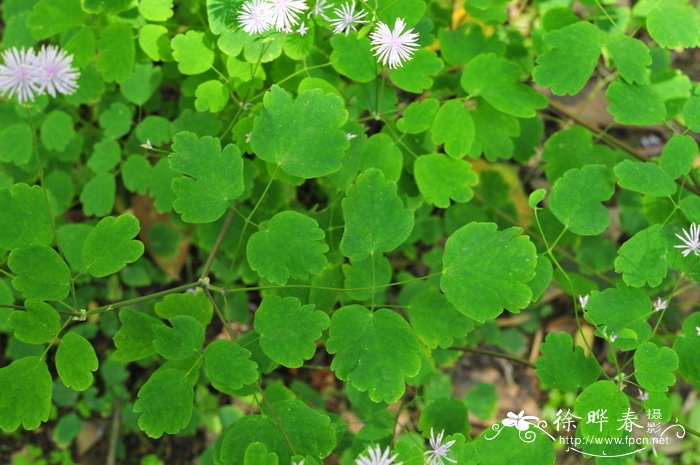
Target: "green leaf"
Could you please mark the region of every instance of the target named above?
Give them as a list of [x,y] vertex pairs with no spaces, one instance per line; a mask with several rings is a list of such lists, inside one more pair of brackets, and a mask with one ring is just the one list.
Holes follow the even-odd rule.
[[470,387],[463,400],[467,407],[468,411],[481,420],[488,420],[493,418],[497,414],[499,399],[495,385],[491,383],[479,383]]
[[258,442],[254,442],[249,445],[245,451],[243,465],[278,465],[278,456],[273,452],[269,452],[265,444]]
[[161,82],[163,74],[160,67],[155,67],[150,63],[145,64],[139,63],[135,65],[134,73],[122,83],[120,87],[122,95],[130,102],[139,106],[143,106],[153,95],[158,88]]
[[66,113],[59,110],[54,110],[48,114],[42,123],[40,129],[40,138],[43,145],[48,149],[54,151],[64,151],[68,145],[75,136],[76,132],[73,126],[73,119]]
[[138,398],[134,404],[133,409],[135,413],[141,413],[138,420],[138,426],[150,437],[159,439],[164,433],[175,434],[184,428],[189,422],[192,414],[194,391],[185,371],[180,369],[162,369],[155,372],[142,387],[138,393]]
[[83,24],[85,16],[81,8],[79,0],[41,0],[35,3],[31,13],[26,20],[27,25],[29,28],[33,37],[38,40],[42,40],[63,32]]
[[88,216],[103,216],[109,214],[112,210],[114,206],[116,191],[116,183],[114,175],[105,173],[101,173],[91,178],[85,185],[80,195],[80,200],[83,205],[83,212]]
[[444,65],[441,59],[437,57],[436,53],[427,49],[418,49],[411,60],[405,63],[402,67],[391,69],[389,75],[392,82],[399,88],[406,91],[414,93],[421,93],[426,89],[430,89],[433,84],[432,76],[436,75],[442,70]]
[[700,339],[697,328],[700,326],[700,313],[696,312],[690,315],[684,322],[682,328],[682,335],[676,338],[673,347],[678,355],[679,359],[678,371],[685,379],[697,386],[700,385],[700,366],[697,362],[700,357]]
[[121,168],[122,181],[126,189],[132,192],[143,195],[150,187],[153,174],[153,167],[145,156],[137,155],[131,155],[122,163]]
[[458,399],[450,397],[436,399],[423,408],[419,420],[418,427],[426,437],[430,431],[436,432],[444,432],[444,434],[449,435],[457,433],[468,434],[468,415],[467,408],[464,402]]
[[700,95],[693,95],[686,101],[683,107],[683,117],[688,128],[692,131],[696,132],[700,132]]
[[[470,465],[465,459],[474,461],[480,465],[499,465],[511,463],[521,465],[554,465],[556,458],[554,442],[541,431],[531,426],[527,432],[521,432],[515,427],[502,427],[502,432],[490,441],[485,438],[494,436],[493,429],[486,429],[474,443],[473,449],[460,458],[460,463],[466,463]],[[529,432],[533,433],[527,436],[527,443],[522,439]]]
[[250,267],[260,275],[274,283],[282,285],[286,284],[289,278],[307,279],[311,275],[320,273],[326,267],[327,261],[324,254],[329,250],[324,240],[325,236],[324,230],[320,229],[316,220],[300,213],[292,211],[283,211],[275,215],[267,222],[262,225],[262,229],[253,234],[248,241],[246,253]]
[[229,96],[229,90],[223,83],[217,80],[210,80],[200,84],[195,91],[195,107],[199,112],[209,111],[215,113],[217,113],[223,110],[228,102]]
[[116,349],[114,356],[115,360],[126,362],[130,362],[142,359],[157,354],[156,350],[153,344],[155,337],[155,333],[153,327],[157,325],[164,325],[161,321],[145,313],[129,308],[127,308],[119,311],[119,318],[122,325],[113,338]]
[[108,172],[117,166],[121,157],[121,148],[118,142],[110,139],[104,139],[94,144],[93,149],[93,153],[87,163],[90,168],[97,174]]
[[143,243],[133,238],[138,234],[140,228],[138,220],[132,215],[125,214],[116,218],[111,216],[104,218],[98,222],[88,236],[83,246],[82,253],[82,258],[89,273],[96,277],[105,277],[120,271],[127,263],[131,263],[140,258],[144,251]]
[[133,115],[130,107],[120,102],[115,102],[110,105],[109,108],[101,113],[99,119],[99,125],[104,131],[105,136],[113,139],[117,139],[127,134],[131,127]]
[[[577,398],[574,414],[584,420],[578,421],[577,436],[593,438],[625,438],[628,434],[620,425],[619,421],[629,409],[629,400],[616,384],[610,381],[598,381],[587,387]],[[601,423],[587,421],[589,412],[597,411],[605,411],[607,420]],[[603,441],[603,446],[593,450],[583,449],[603,455],[615,455],[610,449],[615,446],[606,445]]]
[[581,21],[550,32],[544,38],[548,50],[537,58],[537,65],[532,72],[534,81],[543,87],[550,88],[554,95],[574,95],[580,92],[589,80],[598,62],[604,40],[604,35],[596,26],[585,21]]
[[8,266],[15,276],[12,281],[13,287],[24,295],[25,299],[38,300],[61,300],[68,296],[71,282],[71,273],[65,262],[53,248],[36,245],[31,245],[15,249],[10,254],[7,262]]
[[456,202],[468,202],[473,196],[472,187],[478,183],[478,177],[468,162],[451,158],[443,154],[431,154],[418,157],[414,164],[414,176],[419,189],[427,203],[434,205],[440,208],[449,208],[451,198]]
[[461,78],[461,85],[471,96],[480,96],[496,109],[504,113],[521,118],[528,118],[537,115],[535,110],[545,108],[548,104],[546,97],[527,85],[519,82],[525,73],[518,64],[507,60],[492,53],[478,55],[466,65]]
[[335,354],[331,367],[339,379],[349,382],[362,393],[366,391],[373,402],[394,402],[403,396],[405,389],[405,379],[417,375],[421,367],[420,346],[410,326],[400,315],[387,309],[381,309],[373,312],[359,305],[344,306],[335,312],[331,320],[329,337],[326,344],[327,353]]
[[318,412],[299,400],[293,399],[273,402],[272,407],[284,429],[297,455],[309,455],[324,458],[331,454],[336,445],[336,432],[328,416]]
[[304,361],[312,358],[316,350],[316,342],[321,336],[323,331],[328,327],[330,319],[326,313],[316,310],[314,304],[302,305],[296,297],[289,297],[281,298],[273,294],[265,297],[255,313],[254,328],[260,335],[260,345],[264,353],[274,361],[289,368],[297,368],[302,366]]
[[520,123],[518,119],[497,110],[482,99],[477,99],[477,105],[474,111],[471,113],[475,130],[475,136],[473,144],[469,153],[470,157],[477,158],[483,153],[487,160],[491,161],[495,161],[499,159],[509,159],[514,153],[515,147],[513,138],[520,134]]
[[209,344],[204,350],[204,372],[214,388],[226,394],[235,395],[238,390],[257,381],[259,377],[257,364],[250,359],[251,353],[233,341],[225,340],[218,340]]
[[659,159],[659,165],[671,178],[676,179],[686,174],[690,173],[695,159],[698,153],[698,145],[692,137],[687,135],[676,135],[670,138],[665,146]]
[[0,369],[0,428],[7,432],[15,431],[21,424],[24,429],[31,430],[38,428],[41,423],[48,420],[51,410],[52,388],[52,377],[45,362],[37,357],[29,356],[14,361],[10,364]]
[[388,259],[381,254],[375,254],[358,261],[354,260],[350,260],[350,264],[342,264],[342,272],[345,279],[344,282],[345,292],[351,299],[359,301],[367,301],[373,298],[380,299],[380,295],[386,291],[386,285],[390,283],[393,272],[391,265]]
[[601,145],[594,145],[592,133],[587,129],[580,126],[574,126],[568,129],[558,131],[550,136],[545,143],[542,158],[545,163],[545,170],[547,177],[552,183],[572,168],[582,168],[589,164],[602,164],[612,168],[615,161],[615,155],[608,147]]
[[134,39],[131,27],[124,23],[116,22],[107,26],[101,33],[97,42],[97,47],[98,55],[96,63],[96,67],[103,79],[107,82],[114,82],[121,83],[127,80],[134,70],[135,54],[135,50]]
[[571,169],[555,182],[549,198],[549,207],[558,220],[572,232],[586,236],[598,235],[604,231],[610,223],[608,210],[601,202],[608,200],[614,192],[614,185],[611,180],[609,171],[604,165],[588,165],[580,169]]
[[160,355],[169,360],[184,360],[196,354],[204,341],[204,328],[198,320],[188,315],[180,315],[169,318],[173,328],[160,324],[152,325],[152,330],[155,337],[153,341],[153,346]]
[[532,292],[526,283],[534,277],[537,258],[535,247],[527,235],[521,235],[522,230],[516,226],[499,232],[495,223],[479,223],[473,222],[462,227],[453,233],[447,240],[443,257],[443,269],[440,281],[440,287],[449,302],[465,315],[480,322],[495,318],[506,309],[514,313],[526,307],[531,302]]
[[432,289],[428,289],[414,296],[411,300],[407,310],[410,322],[418,338],[427,346],[432,349],[439,347],[445,349],[451,347],[455,339],[462,339],[474,329],[473,321],[462,314],[449,302],[442,293]]
[[[402,132],[409,134],[418,134],[426,131],[431,128],[434,119],[440,106],[439,101],[433,98],[427,98],[423,100],[412,102],[403,112],[403,116],[397,122],[397,128]],[[445,132],[441,137],[445,138],[450,135]],[[456,143],[460,142],[455,139]]]
[[385,181],[383,173],[377,169],[373,168],[367,170],[357,178],[356,184],[348,188],[346,197],[342,200],[343,215],[345,222],[345,227],[340,246],[342,254],[352,259],[359,261],[370,255],[392,251],[404,242],[410,234],[414,224],[413,211],[403,208],[403,203],[396,193],[397,187],[393,181]]
[[7,163],[13,163],[16,165],[25,165],[31,160],[33,152],[32,128],[26,123],[17,123],[5,126],[0,132],[0,161]]
[[468,153],[473,143],[475,135],[475,130],[473,121],[469,112],[461,101],[457,100],[449,100],[441,106],[434,118],[431,128],[431,138],[433,143],[437,145],[444,144],[444,150],[450,156],[457,159],[461,158]]
[[672,177],[667,174],[659,165],[651,162],[642,162],[629,160],[625,160],[617,165],[614,169],[614,173],[618,178],[618,184],[623,188],[635,192],[641,193],[651,197],[666,197],[675,193],[678,188]]
[[146,24],[139,29],[138,38],[139,46],[148,57],[154,61],[168,61],[172,60],[170,42],[168,36],[168,29],[162,25],[150,24]]
[[173,0],[141,0],[138,5],[139,13],[147,20],[157,22],[165,21],[173,16]]
[[60,328],[60,317],[57,311],[52,307],[44,302],[27,300],[25,303],[25,311],[14,311],[10,314],[9,321],[10,325],[14,331],[14,336],[24,342],[31,344],[42,344],[50,341],[58,335]]
[[547,194],[546,189],[539,188],[533,191],[528,197],[528,204],[530,208],[534,210],[539,208],[536,206],[541,202],[542,202]]
[[181,73],[187,75],[195,75],[203,73],[209,70],[213,66],[215,54],[210,47],[209,41],[203,32],[191,30],[184,34],[177,34],[171,41],[171,45],[173,52],[173,57],[178,64],[178,68]]
[[[621,350],[630,350],[635,348],[650,337],[652,332],[650,327],[646,320],[651,315],[652,309],[652,304],[650,299],[642,290],[621,286],[617,288],[610,288],[600,292],[595,291],[591,293],[586,309],[585,316],[587,320],[597,325],[606,327],[607,336],[618,336],[613,346]],[[631,337],[624,335],[623,330]]]
[[673,373],[678,367],[679,361],[678,355],[670,347],[659,347],[649,341],[640,345],[635,352],[634,357],[635,376],[637,383],[647,390],[655,392],[666,392],[670,386],[675,385],[676,379]]
[[659,286],[667,275],[668,267],[666,259],[668,241],[660,224],[654,224],[648,228],[638,232],[623,244],[618,250],[614,264],[616,273],[622,273],[624,282],[628,285],[634,287],[641,287],[647,285],[653,288]]
[[58,420],[52,433],[52,438],[56,444],[62,449],[69,447],[82,431],[83,425],[81,418],[76,413],[70,413],[63,416]]
[[182,215],[183,221],[194,223],[208,223],[218,220],[225,212],[230,203],[243,193],[243,162],[237,145],[229,144],[222,150],[218,138],[207,136],[199,138],[193,132],[180,132],[174,136],[173,152],[169,157],[171,169],[184,175],[173,179],[171,188],[177,197],[173,204],[174,209]]
[[652,62],[650,51],[646,44],[640,40],[628,36],[624,34],[617,34],[607,41],[606,47],[615,66],[622,77],[630,84],[644,84],[649,82],[649,66]]
[[543,385],[552,388],[575,392],[578,388],[585,387],[597,380],[601,373],[601,369],[596,359],[585,355],[582,347],[574,345],[572,337],[566,332],[548,334],[544,343],[541,347],[542,356],[537,358],[536,365],[537,377]]
[[184,315],[192,317],[201,323],[201,325],[206,327],[212,320],[213,310],[211,303],[205,293],[201,291],[195,293],[189,292],[178,294],[171,294],[164,297],[162,301],[155,304],[155,311],[158,316],[165,319],[172,319],[177,316]]
[[39,186],[29,186],[23,183],[17,183],[10,188],[0,189],[0,248],[10,250],[31,245],[50,245],[54,237],[52,226],[52,219],[47,206],[44,190]]
[[371,81],[376,77],[380,70],[373,56],[369,39],[365,37],[359,38],[354,32],[347,35],[341,34],[335,35],[331,38],[330,43],[333,50],[330,57],[331,64],[334,70],[354,81],[362,83]]
[[646,125],[661,124],[666,121],[666,108],[662,99],[658,96],[650,85],[643,85],[629,84],[618,79],[618,80],[610,84],[605,95],[609,103],[608,112],[613,115],[614,119],[617,123],[645,126]]
[[212,33],[218,35],[225,31],[238,28],[238,17],[244,0],[206,0],[206,6],[208,22]]
[[700,45],[700,22],[697,11],[690,5],[672,0],[662,0],[657,3],[657,7],[648,14],[646,21],[647,30],[650,36],[661,46],[667,48],[692,48]]
[[76,391],[84,391],[92,385],[93,381],[93,372],[97,370],[99,365],[97,357],[94,349],[88,340],[76,332],[71,331],[62,337],[55,356],[56,369],[64,385]]
[[295,100],[279,86],[273,85],[270,91],[265,94],[263,101],[264,108],[260,115],[255,118],[251,135],[251,146],[256,155],[261,159],[276,165],[289,174],[307,179],[321,177],[337,171],[342,167],[341,161],[349,144],[347,137],[342,128],[347,120],[348,114],[341,99],[335,95],[325,93],[319,89],[312,89],[301,92]]
[[290,459],[289,445],[279,426],[273,419],[260,415],[247,415],[233,423],[232,427],[223,433],[218,450],[220,462],[226,464],[238,464],[243,462],[246,449],[251,444],[258,442],[265,444],[268,449],[276,453],[283,461]]

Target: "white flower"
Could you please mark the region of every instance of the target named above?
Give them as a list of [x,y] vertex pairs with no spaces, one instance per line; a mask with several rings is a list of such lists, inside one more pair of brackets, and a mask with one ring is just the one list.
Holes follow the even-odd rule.
[[325,0],[317,0],[312,10],[308,13],[307,17],[315,16],[319,16],[326,20],[329,20],[328,16],[325,14],[325,10],[329,9],[332,6]]
[[391,68],[401,67],[405,61],[410,60],[412,55],[418,47],[417,42],[418,34],[413,32],[411,28],[407,29],[403,19],[397,18],[394,27],[393,32],[384,22],[379,22],[377,29],[370,34],[374,53],[382,64],[387,65]]
[[700,225],[692,224],[691,225],[688,231],[684,229],[682,230],[684,237],[683,237],[678,234],[675,235],[681,240],[682,244],[674,246],[676,248],[685,249],[681,254],[685,257],[692,253],[696,255],[700,256]]
[[296,32],[300,35],[303,36],[308,32],[308,28],[306,24],[302,22],[298,27]]
[[430,443],[431,449],[425,452],[426,460],[427,465],[444,465],[443,459],[453,463],[457,463],[457,460],[447,457],[450,447],[455,443],[455,439],[442,444],[444,429],[435,438],[433,429],[431,427],[430,438]]
[[147,138],[145,143],[141,144],[140,146],[145,149],[151,150],[154,148],[150,139],[151,138]]
[[35,94],[39,94],[43,93],[40,85],[38,81],[39,75],[38,71],[35,65],[36,57],[33,50],[24,48],[18,49],[14,47],[3,51],[2,58],[4,64],[0,65],[0,93],[7,95],[9,98],[16,97],[19,103],[35,100]]
[[639,392],[638,399],[639,400],[643,402],[649,400],[649,393],[641,389],[638,389]]
[[582,309],[586,310],[585,309],[588,303],[589,299],[589,295],[588,294],[581,296],[580,294],[578,297],[579,303]]
[[700,326],[696,326],[695,328],[698,336],[700,336]]
[[305,459],[303,459],[299,462],[292,462],[292,465],[304,465]]
[[609,340],[612,344],[613,343],[617,340],[618,336],[613,334],[614,335],[610,335]]
[[58,93],[70,95],[77,89],[77,80],[80,75],[79,71],[72,66],[73,54],[68,54],[63,50],[56,46],[48,46],[43,45],[41,49],[35,57],[34,62],[38,72],[38,82],[42,92],[46,92],[53,97]]
[[504,426],[511,427],[515,426],[519,431],[527,431],[530,426],[530,421],[537,421],[539,418],[532,416],[525,416],[523,411],[521,411],[517,414],[510,412],[507,413],[507,418],[501,421]]
[[659,297],[656,298],[658,299],[654,302],[653,306],[653,310],[656,312],[663,310],[666,310],[668,306],[668,301],[663,300]]
[[269,0],[269,4],[271,9],[271,14],[272,22],[277,30],[284,32],[287,31],[291,32],[291,28],[299,23],[299,14],[303,11],[309,9],[304,0]]
[[388,446],[383,453],[379,445],[374,448],[376,449],[369,448],[368,453],[368,457],[362,455],[356,459],[355,464],[358,465],[402,465],[402,462],[394,463],[394,461],[398,455],[397,453],[390,457],[390,449]]
[[243,30],[249,34],[259,34],[269,30],[273,23],[272,12],[270,4],[264,0],[250,0],[243,3],[241,11],[238,16],[238,20]]
[[356,30],[356,24],[365,23],[368,21],[362,19],[367,15],[367,11],[362,10],[355,12],[355,2],[354,0],[350,3],[346,3],[333,11],[336,17],[329,21],[334,27],[333,32],[337,34],[342,33],[348,34],[352,30]]
[[357,137],[357,135],[353,133],[346,133],[346,137],[348,141],[349,141]]

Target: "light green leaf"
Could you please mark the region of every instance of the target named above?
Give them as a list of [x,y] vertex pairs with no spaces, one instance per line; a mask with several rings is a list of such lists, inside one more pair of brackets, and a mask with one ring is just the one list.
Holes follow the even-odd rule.
[[431,138],[433,143],[437,145],[444,144],[444,150],[450,156],[457,159],[461,158],[468,153],[473,143],[475,135],[475,130],[473,121],[469,112],[461,101],[457,100],[449,100],[443,104],[437,112],[431,126]]
[[[504,427],[500,425],[503,429],[499,435],[490,441],[485,437],[494,437],[492,428],[486,429],[478,439],[474,442],[473,449],[460,457],[460,464],[472,465],[499,465],[511,463],[521,465],[555,465],[556,456],[554,442],[541,431],[531,426],[528,431],[533,434],[527,436],[527,443],[521,439],[526,433],[521,432],[515,427]],[[474,461],[470,463],[465,460]]]
[[289,297],[281,298],[273,294],[265,297],[255,313],[254,328],[260,335],[260,345],[264,353],[274,361],[289,368],[297,368],[302,366],[304,361],[312,358],[316,350],[316,342],[321,336],[323,331],[328,327],[330,319],[326,313],[315,309],[314,304],[302,305],[296,297]]
[[[610,288],[601,292],[595,291],[591,293],[586,308],[585,316],[588,321],[600,326],[605,326],[608,337],[617,336],[613,346],[622,350],[632,350],[650,338],[652,331],[646,320],[652,313],[652,304],[650,299],[642,290],[621,286],[617,288]],[[623,330],[632,337],[628,337],[623,333]]]
[[169,156],[170,168],[184,175],[173,179],[172,188],[177,197],[173,204],[174,209],[182,215],[183,221],[194,223],[208,223],[218,220],[225,212],[230,203],[243,193],[243,162],[237,145],[229,144],[222,150],[218,138],[207,136],[199,138],[193,132],[180,132],[174,136],[173,153]]
[[439,347],[445,349],[451,347],[455,339],[462,339],[474,329],[473,321],[462,314],[449,302],[442,293],[432,289],[428,289],[418,294],[412,298],[407,309],[410,322],[418,338],[427,346],[432,349]]
[[86,15],[82,12],[79,0],[40,0],[34,4],[31,14],[27,17],[26,21],[33,37],[38,40],[42,40],[63,32],[83,24]]
[[171,294],[164,297],[162,301],[155,304],[155,311],[158,316],[165,319],[171,319],[180,315],[184,315],[192,317],[201,323],[202,326],[207,326],[211,321],[213,314],[213,309],[211,303],[204,292],[200,291],[195,293],[190,292],[186,292],[179,294]]
[[140,0],[138,7],[139,13],[147,20],[157,22],[165,21],[173,16],[173,0]]
[[601,368],[595,358],[586,356],[582,347],[575,345],[572,338],[567,332],[549,333],[541,347],[542,356],[538,357],[536,363],[536,374],[542,384],[551,388],[575,392],[578,388],[585,387],[597,380],[601,373]]
[[598,62],[605,35],[594,25],[585,21],[581,21],[550,32],[544,37],[548,50],[537,58],[537,65],[532,72],[534,81],[543,87],[550,88],[554,95],[574,95],[581,91],[589,80]]
[[428,436],[430,431],[436,432],[440,431],[447,435],[458,433],[467,434],[469,429],[467,408],[464,402],[459,399],[451,397],[442,397],[431,402],[424,407],[419,419],[418,428],[422,431],[424,436]]
[[122,95],[130,102],[139,106],[143,106],[153,95],[160,85],[162,78],[162,72],[160,67],[155,67],[150,63],[143,64],[138,62],[135,67],[134,72],[122,83],[120,87]]
[[50,245],[54,237],[52,226],[52,219],[46,201],[45,194],[42,188],[36,185],[32,186],[22,183],[17,183],[10,188],[0,189],[0,248],[10,250],[34,244],[39,245]]
[[623,244],[619,249],[614,264],[616,273],[622,273],[624,282],[628,285],[634,287],[641,287],[648,284],[652,288],[660,285],[667,274],[668,268],[666,257],[668,245],[668,241],[660,224],[655,224],[638,232]]
[[[402,132],[409,134],[418,134],[426,131],[431,128],[434,119],[440,106],[439,100],[432,98],[425,98],[427,99],[413,102],[403,111],[403,116],[397,122],[397,128]],[[448,136],[445,133],[443,137]]]
[[139,29],[138,38],[138,42],[140,47],[149,58],[154,61],[168,61],[172,60],[170,44],[168,36],[168,29],[162,25],[150,24],[146,24]]
[[609,103],[608,112],[612,114],[616,122],[623,124],[627,124],[644,126],[647,125],[660,124],[666,121],[666,108],[663,101],[654,91],[650,85],[628,84],[620,79],[610,84],[605,95]]
[[608,200],[614,192],[614,186],[611,179],[609,170],[604,165],[588,165],[580,169],[571,169],[555,182],[549,198],[549,207],[558,220],[574,233],[587,236],[601,234],[610,223],[608,210],[601,202]]
[[[600,438],[625,438],[628,434],[624,428],[620,428],[621,423],[619,421],[627,412],[630,406],[627,396],[619,388],[616,384],[610,381],[599,381],[588,386],[579,396],[576,401],[574,414],[583,420],[578,421],[577,437]],[[603,455],[614,455],[620,452],[614,445],[608,445],[604,441],[603,444],[582,448],[588,452]],[[593,421],[587,421],[589,412],[600,412],[605,411],[607,420],[600,423]]]
[[414,164],[414,176],[419,189],[426,202],[441,208],[449,208],[451,199],[457,202],[468,202],[473,196],[472,187],[478,183],[478,175],[473,172],[469,163],[463,160],[454,159],[442,154],[431,154],[418,157]]
[[233,341],[225,340],[218,340],[209,344],[204,350],[204,372],[214,388],[225,394],[234,395],[236,391],[247,385],[254,383],[259,378],[258,367],[256,363],[250,359],[251,353]]
[[122,83],[131,75],[134,69],[135,55],[135,48],[134,39],[131,27],[122,22],[114,22],[103,29],[98,40],[97,45],[98,55],[96,63],[96,67],[103,79],[107,82],[113,82]]
[[521,235],[522,229],[514,227],[499,232],[495,223],[469,223],[453,233],[447,240],[443,257],[443,269],[440,281],[440,286],[448,301],[466,316],[480,322],[497,317],[506,309],[516,314],[530,303],[533,291],[526,284],[534,277],[537,258],[535,247],[527,235]]
[[246,253],[250,267],[260,275],[274,283],[282,285],[286,284],[289,278],[307,279],[311,275],[320,273],[326,266],[327,260],[324,254],[329,250],[324,240],[325,234],[314,219],[300,213],[292,211],[283,211],[275,215],[267,222],[262,225],[262,229],[253,234],[248,241]]
[[643,84],[648,83],[650,73],[648,68],[652,61],[650,51],[646,44],[640,40],[631,37],[624,34],[617,34],[607,41],[606,47],[615,66],[620,74],[628,83],[635,84]]
[[88,340],[76,332],[70,332],[62,337],[55,356],[56,369],[64,385],[76,391],[84,391],[92,385],[93,381],[93,372],[97,370],[99,365],[97,357],[94,349]]
[[690,5],[672,0],[663,0],[658,2],[658,6],[649,13],[646,20],[646,26],[650,36],[661,46],[667,48],[690,48],[697,47],[700,43],[700,22],[697,11]]
[[406,62],[402,67],[391,69],[389,75],[392,82],[399,88],[406,91],[414,93],[422,93],[425,89],[429,89],[433,84],[432,76],[434,76],[442,70],[444,65],[441,59],[437,57],[436,53],[427,49],[418,49],[409,62]]
[[17,123],[6,126],[0,131],[0,161],[7,163],[13,163],[16,165],[25,165],[31,160],[33,151],[32,131],[30,126],[25,123]]
[[697,362],[700,358],[700,339],[697,328],[700,326],[700,312],[694,312],[684,322],[682,328],[682,335],[676,338],[673,347],[679,358],[679,362],[678,371],[685,379],[697,386],[700,385],[700,366]]
[[507,60],[492,53],[478,55],[466,65],[461,78],[461,85],[471,96],[481,96],[496,109],[504,113],[521,118],[528,118],[536,115],[535,110],[545,108],[548,104],[546,97],[527,85],[520,82],[525,73],[518,64]]
[[380,70],[372,54],[370,40],[366,37],[359,38],[354,32],[348,35],[340,34],[334,35],[330,41],[331,46],[333,50],[331,54],[331,63],[334,70],[354,81],[362,83],[371,81],[376,77]]
[[651,197],[666,197],[675,193],[678,188],[672,177],[668,174],[657,164],[650,162],[642,162],[629,160],[625,160],[614,167],[614,173],[618,178],[618,183],[620,187],[635,192],[641,193]]
[[48,149],[54,151],[64,151],[76,134],[73,124],[72,118],[65,112],[58,110],[54,110],[48,114],[42,123],[40,129],[40,138],[43,145]]
[[265,444],[258,442],[253,442],[247,448],[244,457],[243,465],[278,465],[278,456],[273,452],[269,452]]
[[421,364],[419,353],[420,346],[410,326],[400,315],[387,309],[383,309],[373,312],[359,305],[350,305],[337,310],[333,315],[330,326],[330,334],[326,344],[327,353],[335,354],[331,367],[339,379],[349,382],[360,391],[366,391],[373,402],[394,402],[403,396],[405,389],[405,380],[418,374]]
[[695,159],[698,154],[698,145],[692,137],[687,135],[676,135],[670,138],[665,146],[659,159],[659,165],[671,178],[676,179],[684,175],[688,174],[691,170]]
[[122,163],[121,170],[122,180],[125,187],[129,191],[143,195],[150,188],[153,175],[153,167],[146,157],[139,155],[131,155]]
[[115,102],[110,105],[109,108],[102,112],[99,117],[99,125],[104,131],[105,136],[113,139],[117,139],[127,134],[131,127],[133,115],[132,114],[132,108],[120,102]]
[[114,358],[119,361],[130,362],[142,359],[157,354],[156,350],[153,344],[155,337],[155,333],[153,327],[157,325],[164,325],[161,321],[145,313],[129,308],[119,310],[119,318],[122,325],[113,338],[116,349],[114,353]]
[[396,193],[397,187],[393,181],[385,181],[383,173],[377,169],[373,168],[366,171],[358,177],[356,184],[348,188],[346,198],[342,200],[343,215],[345,222],[345,228],[340,245],[341,252],[346,256],[354,260],[361,260],[367,256],[379,253],[392,251],[405,241],[410,234],[414,224],[413,211],[403,208],[403,203]]
[[45,361],[33,356],[29,356],[14,361],[10,364],[0,369],[0,429],[9,432],[15,431],[20,425],[27,430],[37,429],[41,423],[48,420],[51,411],[52,389],[52,378]]
[[144,253],[144,247],[142,243],[134,238],[138,233],[140,228],[138,220],[132,215],[125,214],[118,217],[106,217],[99,221],[88,236],[83,246],[82,258],[89,273],[96,277],[103,277],[116,273],[129,263],[136,261]]
[[160,355],[169,360],[184,360],[196,354],[204,341],[204,328],[198,320],[188,315],[178,315],[169,319],[173,328],[160,324],[156,324],[152,326],[152,330],[155,337],[153,341],[153,346]]
[[14,249],[10,254],[7,262],[8,266],[15,276],[12,281],[13,287],[24,295],[25,299],[38,300],[61,300],[68,296],[71,282],[71,273],[66,263],[54,249],[49,247],[36,245],[30,245],[25,247]]
[[27,300],[25,303],[25,311],[14,311],[10,314],[9,321],[10,325],[14,331],[14,336],[21,341],[31,344],[42,344],[50,341],[58,335],[60,328],[60,317],[57,311],[52,307],[44,302]]
[[655,392],[666,392],[670,386],[675,385],[676,379],[673,373],[678,367],[679,361],[678,355],[670,347],[659,347],[650,342],[646,342],[638,347],[634,355],[635,376],[637,383],[647,390]]
[[112,210],[114,206],[116,191],[116,183],[114,175],[106,173],[102,173],[91,178],[85,185],[80,195],[80,200],[83,205],[83,212],[88,216],[103,216],[109,214]]
[[599,164],[608,166],[612,168],[615,161],[615,155],[612,150],[603,145],[593,144],[593,136],[589,130],[581,126],[573,126],[573,127],[556,132],[549,137],[545,143],[542,158],[545,163],[545,170],[548,180],[553,183],[566,172],[574,167],[580,169],[589,164]]
[[119,163],[121,156],[121,148],[118,142],[111,139],[104,139],[94,144],[93,149],[93,153],[87,163],[90,168],[96,173],[104,173],[108,172],[115,167]]
[[149,437],[156,438],[162,437],[163,433],[174,434],[183,429],[189,422],[192,414],[194,391],[185,371],[180,369],[162,369],[156,371],[148,380],[138,392],[138,398],[134,404],[133,409],[135,413],[141,413],[138,420],[138,425]]
[[470,157],[477,158],[483,153],[487,160],[492,161],[511,158],[515,151],[515,144],[513,139],[520,134],[520,123],[518,119],[497,110],[484,100],[479,97],[476,107],[471,113],[474,125],[475,133],[474,141],[469,153]]
[[199,112],[209,111],[215,113],[217,113],[223,110],[228,102],[229,96],[229,90],[223,83],[217,80],[210,80],[200,84],[195,91],[195,107]]
[[279,86],[273,85],[270,91],[265,94],[263,101],[264,108],[260,115],[255,118],[251,135],[251,146],[256,155],[261,159],[276,165],[289,174],[307,179],[321,177],[337,171],[342,167],[341,161],[349,144],[346,134],[342,129],[348,117],[347,113],[340,98],[335,95],[325,93],[319,89],[312,89],[301,92],[295,100]]
[[206,0],[206,6],[208,22],[212,33],[217,35],[223,32],[234,29],[239,27],[238,18],[244,0]]
[[203,73],[209,70],[213,64],[215,55],[210,46],[209,41],[203,32],[191,30],[184,34],[177,34],[171,41],[171,46],[173,50],[173,57],[178,64],[178,68],[181,73],[187,75],[195,75]]

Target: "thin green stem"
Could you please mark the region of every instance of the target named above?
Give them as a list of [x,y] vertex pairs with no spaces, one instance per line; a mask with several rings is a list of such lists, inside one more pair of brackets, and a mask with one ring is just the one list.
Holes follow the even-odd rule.
[[496,358],[500,358],[524,365],[532,368],[536,368],[535,364],[527,360],[506,353],[471,347],[453,347],[450,349],[466,352],[484,355]]
[[110,304],[102,306],[86,312],[85,316],[87,317],[104,312],[121,308],[130,305],[134,305],[171,294],[184,291],[201,286],[201,281],[195,281],[155,293]]

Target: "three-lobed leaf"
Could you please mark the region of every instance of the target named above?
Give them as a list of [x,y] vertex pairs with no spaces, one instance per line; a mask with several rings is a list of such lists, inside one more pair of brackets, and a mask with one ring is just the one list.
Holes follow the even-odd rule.
[[88,235],[84,243],[82,251],[82,259],[88,272],[94,277],[104,277],[118,272],[128,264],[138,260],[144,252],[144,247],[142,243],[134,238],[138,233],[140,229],[139,221],[134,216],[125,214],[118,217],[106,217],[100,220]]

